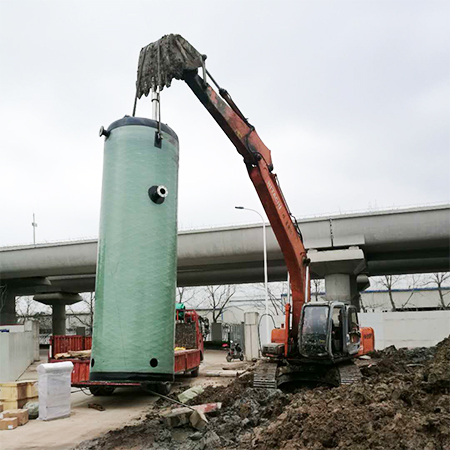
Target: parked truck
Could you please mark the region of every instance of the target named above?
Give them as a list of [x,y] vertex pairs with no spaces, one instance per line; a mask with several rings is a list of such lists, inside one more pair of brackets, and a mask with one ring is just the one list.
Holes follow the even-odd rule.
[[[141,386],[146,390],[155,391],[162,394],[168,394],[171,387],[170,383],[152,383],[124,382],[112,380],[108,381],[89,381],[90,361],[90,354],[85,350],[90,350],[92,345],[92,338],[88,336],[73,335],[69,336],[57,336],[51,336],[51,345],[49,351],[49,362],[71,361],[74,367],[71,377],[72,387],[88,388],[93,395],[111,395],[117,387]],[[197,314],[196,310],[177,308],[176,312],[175,325],[174,371],[176,375],[189,375],[194,377],[198,376],[200,364],[204,357],[204,339],[208,331],[208,321]]]

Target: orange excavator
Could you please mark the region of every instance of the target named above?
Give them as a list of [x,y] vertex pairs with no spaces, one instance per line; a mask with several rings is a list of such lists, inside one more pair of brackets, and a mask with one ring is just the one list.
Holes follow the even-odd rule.
[[[254,374],[254,387],[275,388],[284,383],[302,380],[326,382],[332,384],[351,383],[361,375],[351,360],[361,352],[361,343],[364,339],[364,353],[374,349],[373,330],[359,327],[356,307],[336,301],[310,302],[309,261],[299,226],[288,206],[275,173],[271,153],[259,137],[254,127],[242,113],[226,90],[220,87],[208,71],[205,64],[206,56],[201,54],[181,36],[170,34],[143,48],[140,53],[133,116],[136,109],[137,98],[151,94],[154,110],[154,118],[159,119],[159,101],[161,89],[169,87],[173,79],[184,80],[232,142],[242,157],[250,178],[257,192],[283,254],[290,277],[291,303],[286,305],[284,326],[272,330],[271,343],[263,345],[262,354],[267,359]],[[208,82],[208,78],[217,87],[217,93]],[[162,136],[155,136],[156,141]],[[197,73],[200,69],[202,77]]]

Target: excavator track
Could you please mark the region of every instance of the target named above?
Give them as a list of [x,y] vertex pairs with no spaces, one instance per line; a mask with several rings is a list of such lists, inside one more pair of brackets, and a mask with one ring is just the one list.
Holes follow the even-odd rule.
[[283,367],[280,374],[281,378],[278,380],[279,370],[278,362],[273,361],[261,361],[257,366],[253,375],[253,388],[277,389],[279,382],[294,381],[312,381],[321,382],[335,386],[344,385],[349,385],[361,381],[362,377],[359,367],[352,361],[343,363],[336,366],[333,369],[325,371],[319,371],[317,365],[314,371],[312,367],[304,366],[292,367],[290,371]]
[[277,377],[278,363],[270,361],[261,361],[255,369],[253,376],[253,387],[256,388],[277,389]]
[[340,379],[340,385],[349,385],[359,381],[361,381],[362,376],[359,367],[352,361],[347,363],[339,365],[338,368]]

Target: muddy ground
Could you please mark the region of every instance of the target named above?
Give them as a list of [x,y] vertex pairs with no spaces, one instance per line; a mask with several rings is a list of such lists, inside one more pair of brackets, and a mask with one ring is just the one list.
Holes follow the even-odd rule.
[[223,402],[223,408],[213,416],[208,416],[209,422],[205,431],[197,432],[188,426],[174,429],[168,428],[160,417],[159,412],[170,404],[165,400],[159,400],[140,424],[112,431],[99,439],[82,443],[76,450],[125,449],[160,450],[165,449],[196,450],[221,449],[253,449],[257,450],[292,449],[323,450],[327,449],[378,450],[450,450],[450,337],[431,349],[398,350],[392,347],[375,353],[365,366],[361,366],[362,381],[349,386],[301,388],[289,393],[278,390],[254,389],[250,387],[250,376],[235,380],[228,386],[206,388],[205,392],[191,401],[192,404]]

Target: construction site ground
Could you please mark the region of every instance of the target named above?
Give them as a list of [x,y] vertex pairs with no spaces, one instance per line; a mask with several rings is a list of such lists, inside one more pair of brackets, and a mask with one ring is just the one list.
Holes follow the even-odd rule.
[[[191,405],[222,402],[222,409],[207,415],[208,422],[202,431],[197,431],[188,423],[179,427],[170,427],[161,415],[164,410],[179,407],[168,400],[157,397],[143,395],[139,390],[119,391],[111,397],[87,397],[81,391],[73,394],[73,412],[70,418],[49,422],[32,421],[23,427],[1,433],[1,449],[148,450],[173,450],[244,449],[267,450],[281,449],[320,450],[334,449],[371,450],[450,450],[450,337],[435,347],[409,350],[390,348],[372,354],[371,358],[357,361],[362,373],[362,381],[334,388],[326,386],[293,386],[290,390],[268,389],[255,389],[251,387],[252,373],[246,373],[237,378],[210,378],[205,376],[207,371],[225,367],[225,352],[208,351],[199,378],[187,378],[178,382],[170,395],[173,399],[192,383],[204,385],[205,391],[190,401]],[[91,401],[105,406],[105,412],[86,407]]]
[[[47,422],[37,420],[31,420],[25,425],[12,430],[0,432],[0,450],[29,450],[33,449],[62,450],[73,448],[83,441],[92,439],[117,428],[127,425],[139,423],[144,416],[153,410],[152,406],[159,398],[145,393],[139,388],[125,388],[117,389],[111,397],[95,397],[76,388],[72,388],[71,417]],[[204,386],[218,386],[225,383],[229,383],[231,379],[204,376],[207,371],[221,369],[225,362],[225,351],[207,350],[205,354],[205,359],[202,364],[199,377],[195,378],[187,377],[178,378],[174,386],[174,390],[183,390],[193,385],[200,384]],[[31,366],[21,379],[37,379],[36,363]],[[102,405],[106,410],[100,411],[87,407],[91,403]],[[46,362],[43,354],[40,362]]]
[[99,438],[83,442],[75,450],[171,450],[246,449],[264,450],[285,449],[319,450],[334,449],[371,450],[450,450],[450,337],[433,348],[409,350],[390,348],[372,355],[372,359],[360,361],[362,380],[353,384],[337,387],[317,386],[299,387],[286,391],[275,389],[255,389],[251,387],[251,374],[235,379],[227,386],[208,387],[204,392],[191,401],[191,405],[222,401],[222,409],[208,416],[206,428],[200,432],[195,430],[188,424],[172,429],[161,416],[161,411],[172,406],[167,400],[159,399],[148,409],[145,417],[138,423],[111,431]]

